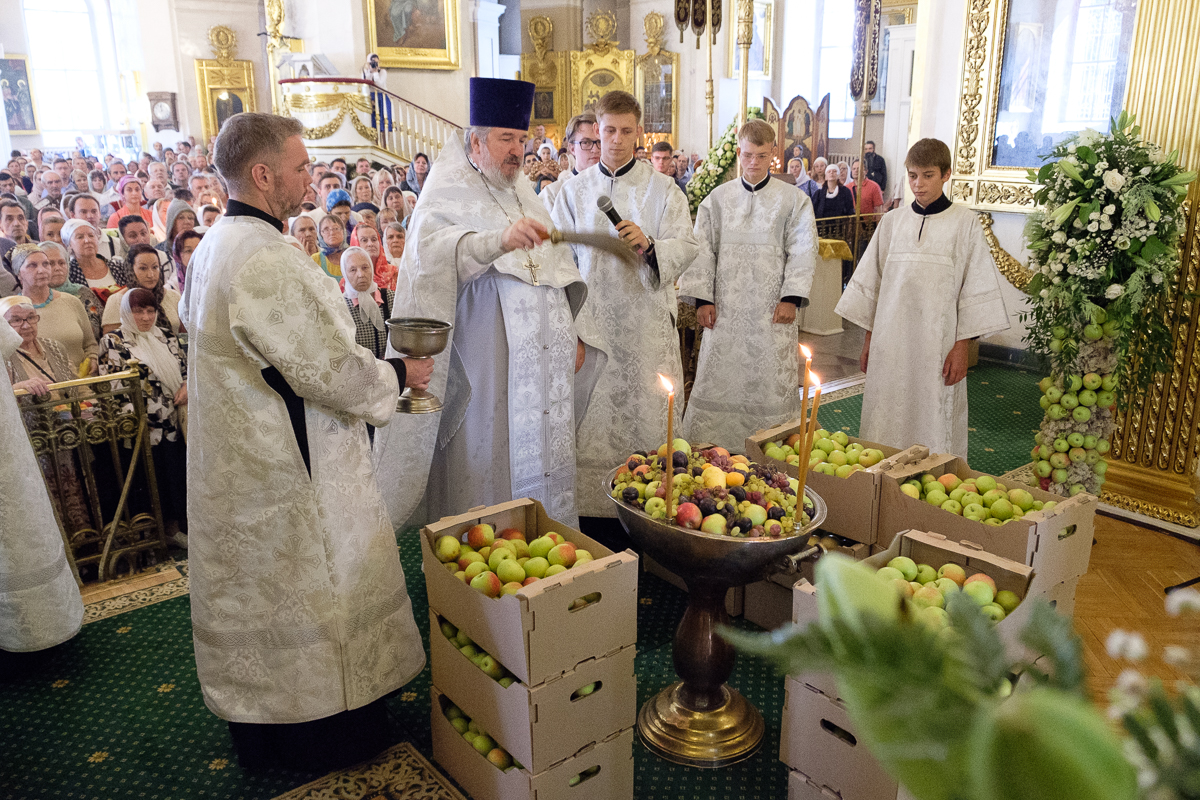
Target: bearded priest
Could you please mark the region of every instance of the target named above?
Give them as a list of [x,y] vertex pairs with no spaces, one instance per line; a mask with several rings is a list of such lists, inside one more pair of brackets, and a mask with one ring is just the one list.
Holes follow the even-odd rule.
[[389,745],[384,697],[419,674],[425,660],[394,538],[372,471],[366,425],[385,426],[395,410],[400,386],[426,384],[432,366],[381,361],[355,342],[355,325],[336,284],[283,237],[283,220],[297,213],[309,184],[302,124],[292,118],[243,112],[225,121],[215,143],[215,166],[230,188],[227,210],[193,254],[180,313],[192,340],[188,378],[189,420],[188,465],[191,608],[198,676],[206,706],[228,724],[242,768],[338,769],[373,756]]
[[[602,335],[610,347],[611,363],[598,384],[588,415],[580,429],[577,461],[580,484],[580,514],[589,517],[615,517],[615,510],[602,485],[604,476],[632,453],[665,442],[664,417],[666,399],[656,373],[667,375],[678,392],[683,390],[683,373],[675,321],[678,305],[673,283],[699,254],[685,196],[672,179],[635,158],[635,147],[643,132],[640,106],[633,96],[620,90],[603,95],[595,106],[601,145],[601,162],[565,183],[552,212],[556,226],[564,231],[613,234],[619,236],[642,255],[634,267],[607,251],[576,246],[576,258],[590,292],[590,301]],[[600,198],[608,198],[621,221],[615,225],[598,206]]]
[[454,321],[449,356],[434,373],[433,392],[445,402],[439,420],[430,415],[411,416],[376,434],[376,455],[387,492],[395,492],[392,520],[405,519],[421,489],[403,473],[424,467],[404,462],[414,440],[433,451],[426,495],[429,520],[517,498],[537,498],[553,518],[577,528],[575,447],[577,429],[607,357],[590,312],[589,292],[567,246],[548,244],[550,218],[521,171],[534,90],[533,83],[504,79],[470,78],[471,127],[444,146],[417,203],[397,281],[394,315]]

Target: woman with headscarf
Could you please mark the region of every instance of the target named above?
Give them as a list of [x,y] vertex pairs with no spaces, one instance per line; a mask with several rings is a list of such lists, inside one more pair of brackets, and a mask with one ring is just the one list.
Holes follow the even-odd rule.
[[404,250],[407,235],[404,227],[398,222],[390,222],[383,227],[383,242],[385,255],[390,263],[398,267]]
[[331,192],[326,199],[325,206],[326,213],[339,217],[345,226],[347,237],[358,220],[352,211],[352,202],[348,192],[340,188]]
[[172,259],[179,285],[178,290],[182,296],[185,287],[186,271],[190,263],[191,257],[203,236],[201,232],[193,229],[181,232],[175,239],[172,248]]
[[370,177],[363,175],[352,179],[350,192],[353,205],[365,203],[374,203],[375,197],[373,184]]
[[373,227],[362,223],[356,227],[351,239],[351,249],[359,248],[365,251],[371,259],[373,266],[373,278],[376,285],[383,288],[394,290],[399,268],[390,263],[383,251],[379,232]]
[[[345,278],[343,282],[342,293],[355,326],[355,342],[373,352],[378,360],[383,358],[388,344],[388,334],[384,320],[391,318],[394,296],[393,290],[378,287],[373,277],[374,266],[372,256],[363,247],[350,247],[344,252],[342,261]],[[367,428],[369,439],[373,442],[374,427],[368,424]]]
[[[55,341],[39,335],[40,314],[28,297],[16,296],[0,300],[0,311],[4,318],[21,337],[21,343],[7,359],[7,374],[14,390],[24,390],[37,400],[53,399],[67,401],[66,392],[50,392],[49,385],[76,379],[65,350]],[[69,534],[84,528],[94,527],[76,467],[76,457],[91,453],[84,448],[75,450],[61,450],[57,461],[49,454],[38,455],[38,461],[49,485],[58,490],[51,495]],[[26,418],[27,425],[37,423],[36,418]]]
[[[175,238],[183,232],[194,229],[198,223],[197,216],[193,208],[183,201],[176,199],[170,201],[167,210],[164,239],[155,248],[169,257],[171,255]],[[182,291],[181,281],[174,268],[174,264],[168,258],[168,263],[163,265],[163,273],[164,285],[169,288]]]
[[346,229],[344,221],[336,215],[331,213],[322,217],[318,224],[318,238],[319,252],[312,256],[313,261],[317,263],[326,274],[335,279],[341,278],[342,274],[340,266],[342,255],[346,248]]
[[170,536],[186,531],[186,447],[181,429],[178,410],[187,404],[186,359],[173,335],[165,333],[157,323],[158,304],[153,291],[136,287],[121,297],[119,328],[105,335],[100,341],[101,375],[125,371],[131,359],[137,359],[146,369],[142,384],[151,447],[163,516]]
[[417,153],[414,157],[407,170],[405,179],[400,185],[403,190],[409,191],[418,196],[424,186],[429,174],[430,164],[428,156],[423,153]]
[[100,233],[83,219],[69,219],[61,228],[61,237],[71,256],[69,264],[69,278],[71,282],[88,286],[102,303],[115,288],[126,284],[129,278],[124,262],[118,258],[107,259],[100,254]]
[[90,192],[100,206],[101,219],[106,219],[116,211],[119,201],[119,197],[115,191],[108,188],[108,179],[106,173],[99,169],[93,169],[89,174],[88,181]]
[[317,212],[305,212],[291,219],[290,234],[300,242],[305,253],[311,257],[315,256],[319,251],[317,223]]
[[44,241],[39,246],[49,260],[51,271],[50,286],[52,290],[76,297],[84,306],[92,325],[94,335],[98,338],[101,334],[101,321],[104,305],[90,288],[84,285],[71,282],[69,278],[69,254],[64,246],[55,242]]
[[153,214],[144,204],[142,185],[135,176],[130,174],[122,178],[118,184],[117,190],[121,200],[121,206],[108,219],[106,227],[112,229],[117,228],[119,220],[123,217],[129,215],[140,215],[146,222],[147,226],[152,227],[154,223]]
[[102,320],[102,331],[106,334],[119,328],[122,323],[120,311],[124,296],[134,289],[142,288],[152,292],[157,304],[158,323],[165,333],[177,336],[180,330],[179,307],[181,296],[179,292],[165,287],[156,249],[145,244],[131,246],[128,256],[130,267],[130,280],[126,287],[112,294],[106,302]]
[[50,286],[51,270],[48,257],[37,245],[23,244],[11,249],[12,267],[20,282],[21,294],[29,299],[33,307],[40,315],[40,335],[58,342],[66,352],[72,373],[79,377],[87,376],[96,370],[97,346],[91,322],[83,305],[79,299],[66,293],[53,291]]
[[[6,369],[0,371],[0,453],[0,506],[6,510],[0,522],[0,559],[6,579],[0,593],[0,675],[34,674],[43,659],[23,654],[45,650],[70,639],[80,630],[84,610],[76,579],[68,566],[62,536],[46,487],[19,412]],[[0,323],[0,358],[7,359],[20,345],[22,338],[6,321]]]

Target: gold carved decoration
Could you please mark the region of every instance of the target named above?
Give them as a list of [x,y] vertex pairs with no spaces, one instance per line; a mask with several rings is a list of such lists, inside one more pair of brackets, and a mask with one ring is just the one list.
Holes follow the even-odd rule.
[[[726,41],[727,53],[727,78],[740,78],[740,47],[744,44],[750,48],[751,67],[748,78],[756,80],[769,80],[772,76],[773,33],[774,29],[774,0],[728,0],[736,4],[736,24],[730,26]],[[756,64],[761,58],[761,70]]]
[[607,11],[597,11],[589,16],[586,24],[587,32],[595,40],[582,51],[570,51],[570,116],[590,109],[600,97],[611,91],[618,90],[637,93],[635,77],[636,55],[633,50],[617,50],[615,42],[608,38],[616,31],[616,19],[614,13]]
[[981,212],[978,216],[991,254],[1000,273],[1017,288],[1024,291],[1026,287],[1035,274],[1002,247],[992,229],[994,223],[991,213]]
[[237,113],[256,111],[256,104],[253,61],[236,59],[237,41],[235,32],[226,26],[214,26],[208,30],[208,38],[215,59],[197,59],[195,65],[204,139],[209,140],[217,134],[225,120]]
[[293,112],[336,112],[336,116],[322,125],[304,130],[302,138],[310,140],[317,140],[327,138],[335,133],[348,115],[356,131],[365,138],[372,141],[377,140],[377,133],[371,126],[363,122],[357,112],[362,111],[368,113],[372,112],[372,103],[369,97],[356,93],[343,93],[314,95],[293,93],[286,96],[286,106],[289,116]]
[[521,73],[523,78],[535,84],[534,105],[531,126],[544,125],[551,138],[561,141],[569,118],[569,101],[567,53],[553,51],[553,22],[548,16],[535,16],[530,19],[527,30],[534,47],[534,53],[523,53],[521,57]]
[[657,12],[649,12],[643,22],[647,53],[636,58],[636,96],[643,109],[643,123],[645,130],[645,145],[649,146],[660,141],[666,141],[675,146],[678,141],[679,117],[679,86],[680,54],[665,51],[665,17]]
[[605,55],[619,43],[609,37],[615,36],[617,25],[616,15],[612,11],[602,10],[591,12],[586,21],[585,26],[586,32],[593,41],[586,47],[600,55]]

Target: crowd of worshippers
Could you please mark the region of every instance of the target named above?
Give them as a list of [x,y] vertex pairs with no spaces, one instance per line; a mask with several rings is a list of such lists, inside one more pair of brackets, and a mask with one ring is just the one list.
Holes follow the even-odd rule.
[[[203,147],[186,141],[127,162],[108,154],[102,161],[78,150],[60,157],[47,157],[43,151],[14,152],[0,176],[0,311],[23,341],[5,365],[14,388],[28,393],[25,403],[66,398],[66,393],[48,387],[73,379],[121,372],[136,358],[146,374],[142,383],[152,452],[167,531],[177,544],[186,546],[186,421],[187,333],[180,321],[180,304],[192,253],[229,203],[227,188]],[[405,246],[407,224],[429,173],[430,157],[419,153],[407,167],[394,169],[363,158],[352,164],[341,158],[309,164],[312,180],[299,214],[288,221],[288,241],[338,282],[356,325],[358,341],[382,359],[387,342],[382,319],[389,317],[398,265]],[[65,488],[56,499],[60,515],[72,530],[92,526],[78,471],[66,461],[51,484]],[[120,487],[100,479],[98,485],[119,495]],[[55,470],[49,459],[43,459],[44,470]],[[374,301],[359,305],[360,295]]]

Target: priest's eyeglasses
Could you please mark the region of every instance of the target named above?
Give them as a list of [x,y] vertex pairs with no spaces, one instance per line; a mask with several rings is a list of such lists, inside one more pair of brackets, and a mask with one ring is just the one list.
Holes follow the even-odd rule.
[[593,150],[599,148],[601,144],[600,140],[592,139],[576,139],[575,144],[586,150]]

